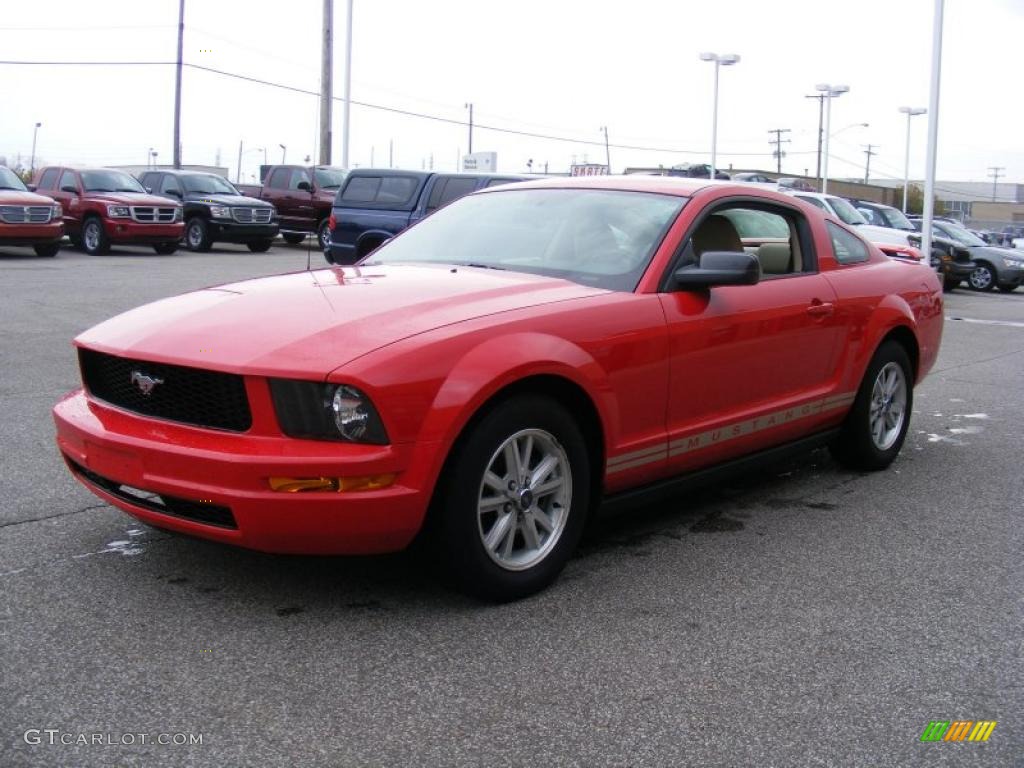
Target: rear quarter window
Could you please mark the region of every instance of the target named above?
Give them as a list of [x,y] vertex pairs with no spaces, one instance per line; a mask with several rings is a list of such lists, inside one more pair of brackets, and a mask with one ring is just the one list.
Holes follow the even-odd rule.
[[400,207],[408,204],[418,188],[418,179],[410,176],[354,176],[350,177],[341,191],[339,199],[341,203],[360,203],[383,207]]
[[865,262],[869,260],[869,252],[867,246],[857,237],[831,222],[826,222],[835,257],[842,264],[848,264]]

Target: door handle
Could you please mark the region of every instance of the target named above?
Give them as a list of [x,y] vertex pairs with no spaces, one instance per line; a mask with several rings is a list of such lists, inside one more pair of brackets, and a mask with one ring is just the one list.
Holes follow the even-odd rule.
[[834,305],[830,302],[822,302],[818,300],[815,300],[811,305],[807,307],[807,313],[813,317],[824,317],[833,314],[834,310]]

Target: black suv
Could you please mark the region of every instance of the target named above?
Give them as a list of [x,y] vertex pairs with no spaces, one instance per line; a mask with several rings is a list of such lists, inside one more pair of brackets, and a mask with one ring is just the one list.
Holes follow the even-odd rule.
[[214,242],[226,242],[246,244],[251,252],[264,252],[269,250],[279,230],[278,213],[273,205],[258,199],[242,196],[228,180],[216,174],[192,171],[162,170],[145,172],[140,177],[141,182],[151,193],[183,202],[185,223],[184,242],[189,251],[208,252]]

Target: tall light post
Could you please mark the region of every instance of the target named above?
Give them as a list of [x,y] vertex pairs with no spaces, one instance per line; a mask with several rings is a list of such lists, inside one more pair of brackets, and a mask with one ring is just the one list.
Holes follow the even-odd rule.
[[940,95],[944,5],[944,0],[935,0],[933,16],[932,55],[930,82],[928,126],[922,229],[922,251],[926,257],[931,253],[932,239],[932,223],[934,212],[934,192],[937,158],[938,132],[938,119]]
[[603,132],[604,136],[606,152],[606,162],[608,170],[608,174],[611,175],[610,152],[609,144],[608,131],[607,126],[603,126],[599,129]]
[[829,143],[831,107],[831,100],[849,91],[849,87],[845,85],[818,84],[815,89],[825,95],[825,117],[824,140],[822,170],[822,187],[821,191],[823,194],[827,193],[828,177]]
[[147,154],[147,167],[151,167],[153,160],[153,154],[154,148],[149,146]]
[[716,175],[717,146],[717,123],[718,101],[719,70],[720,66],[729,66],[740,62],[740,56],[735,54],[717,54],[709,52],[700,53],[700,60],[714,62],[713,112],[712,131],[711,156],[709,179],[714,179]]
[[927,108],[917,108],[901,106],[898,111],[907,115],[906,125],[905,164],[905,175],[903,189],[903,200],[902,209],[905,214],[908,209],[909,171],[911,130],[911,117],[927,113]]
[[285,164],[286,151],[287,147],[283,144],[279,144],[278,146],[282,149],[282,153],[281,162],[282,165]]
[[343,112],[342,165],[345,169],[349,169],[350,121],[352,58],[353,8],[353,0],[347,0],[346,38],[345,61],[344,99]]
[[36,151],[36,147],[38,130],[42,124],[41,122],[36,122],[34,126],[32,149],[30,164],[30,174],[34,174],[34,163]]

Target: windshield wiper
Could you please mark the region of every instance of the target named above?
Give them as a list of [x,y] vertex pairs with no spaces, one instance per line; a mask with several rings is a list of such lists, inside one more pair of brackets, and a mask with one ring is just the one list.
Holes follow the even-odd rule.
[[110,193],[114,191],[114,190],[103,188],[88,188],[84,191],[91,192]]
[[457,266],[462,266],[503,271],[507,271],[505,267],[475,262],[465,262],[461,263],[457,263]]

